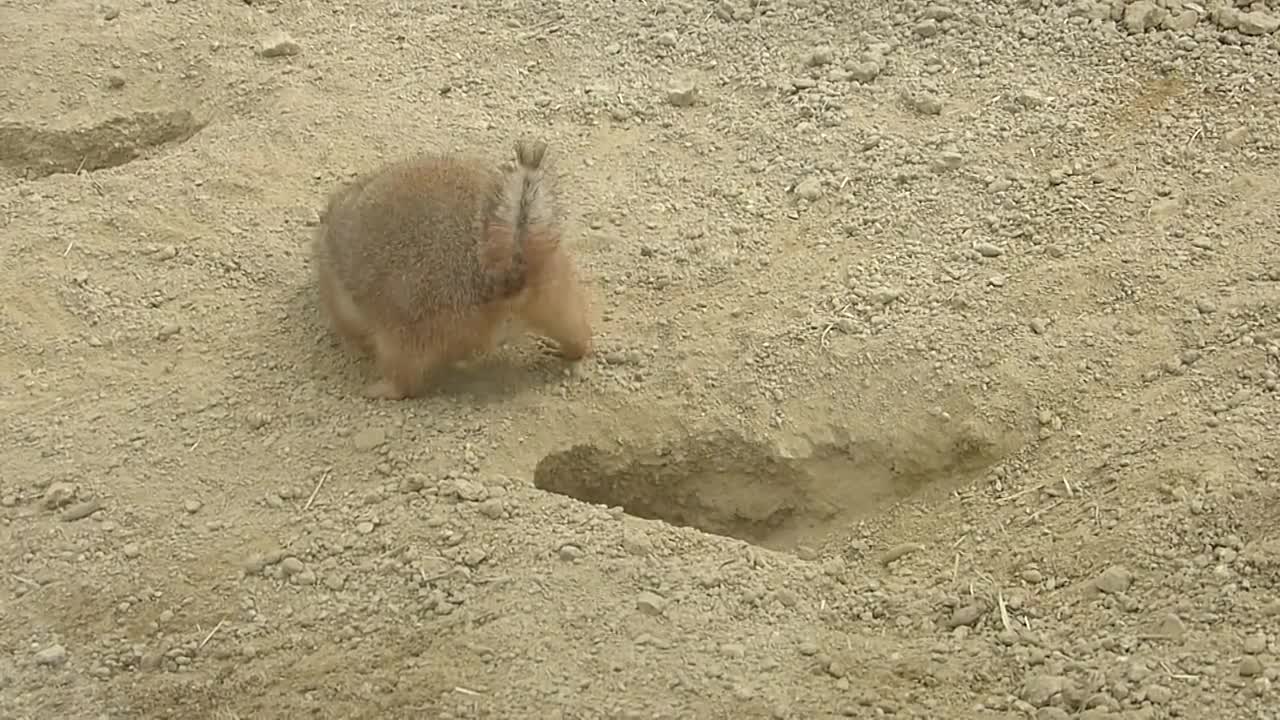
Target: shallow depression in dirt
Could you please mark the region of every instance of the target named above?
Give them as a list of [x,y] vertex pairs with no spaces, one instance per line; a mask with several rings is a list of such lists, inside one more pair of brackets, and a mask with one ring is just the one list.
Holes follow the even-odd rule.
[[135,160],[150,150],[187,141],[206,126],[207,121],[196,118],[190,111],[183,109],[152,110],[109,117],[98,122],[64,127],[50,127],[0,119],[0,166],[16,169],[31,179],[59,173],[87,172],[119,166]]
[[789,550],[801,545],[815,545],[856,521],[883,511],[898,501],[929,488],[954,489],[972,480],[1013,449],[1002,433],[939,420],[917,431],[887,439],[865,439],[840,430],[834,439],[812,444],[804,454],[784,453],[770,445],[725,430],[677,442],[629,445],[607,450],[591,444],[579,444],[543,458],[535,468],[535,487],[594,504],[621,508],[628,514],[735,538],[776,550]]

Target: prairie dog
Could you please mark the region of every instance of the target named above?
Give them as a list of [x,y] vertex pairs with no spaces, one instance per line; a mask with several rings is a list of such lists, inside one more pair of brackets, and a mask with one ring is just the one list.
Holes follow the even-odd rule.
[[471,156],[427,155],[388,164],[332,192],[312,246],[322,310],[338,335],[373,358],[382,376],[364,389],[368,397],[395,400],[417,397],[425,391],[432,369],[488,352],[513,333],[527,328],[556,342],[563,358],[574,362],[591,353],[592,341],[586,299],[574,262],[561,245],[561,230],[552,181],[545,166],[546,142],[522,141],[515,143],[515,165],[499,169]]

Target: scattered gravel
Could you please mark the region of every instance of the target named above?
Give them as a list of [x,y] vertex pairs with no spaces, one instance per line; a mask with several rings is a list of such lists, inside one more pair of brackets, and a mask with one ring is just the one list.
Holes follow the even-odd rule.
[[[1280,541],[1275,538],[1280,426],[1280,203],[1280,3],[1004,0],[850,5],[819,0],[420,4],[159,3],[123,0],[78,16],[15,6],[5,18],[7,93],[0,102],[0,262],[11,299],[0,319],[6,373],[0,524],[6,534],[2,717],[721,717],[1262,718],[1275,707],[1280,670]],[[358,395],[367,367],[349,361],[315,313],[306,247],[329,191],[389,157],[432,148],[506,155],[515,135],[544,135],[556,154],[570,245],[594,298],[598,355],[572,371],[523,339],[439,379],[440,392],[415,402],[377,403]]]

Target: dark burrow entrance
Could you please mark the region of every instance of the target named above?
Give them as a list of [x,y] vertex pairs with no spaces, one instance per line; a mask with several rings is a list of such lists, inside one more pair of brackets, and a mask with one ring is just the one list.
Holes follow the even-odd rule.
[[140,111],[125,115],[112,116],[97,123],[64,128],[57,128],[0,120],[0,166],[12,168],[33,179],[59,173],[89,172],[123,165],[142,156],[151,149],[187,141],[206,126],[206,121],[200,120],[187,110]]
[[1009,450],[1001,442],[953,427],[944,435],[936,427],[915,437],[889,442],[848,440],[816,447],[808,457],[784,458],[767,446],[728,432],[692,438],[680,444],[605,451],[591,445],[578,445],[543,458],[535,468],[535,487],[597,505],[619,506],[628,514],[735,538],[780,551],[818,543],[840,527],[869,516],[929,485],[944,484],[950,489],[965,484],[997,462]]

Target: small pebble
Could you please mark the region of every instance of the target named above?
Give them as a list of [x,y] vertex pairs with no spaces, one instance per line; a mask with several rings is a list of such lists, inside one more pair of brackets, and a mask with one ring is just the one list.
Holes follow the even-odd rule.
[[976,604],[971,604],[957,608],[948,619],[947,624],[949,628],[965,627],[974,625],[987,611],[986,607]]
[[1253,655],[1248,655],[1241,659],[1238,668],[1238,672],[1241,677],[1254,677],[1262,675],[1264,669],[1262,663],[1259,658]]
[[1157,705],[1162,705],[1166,704],[1172,699],[1173,695],[1172,690],[1162,685],[1154,684],[1146,688],[1144,694],[1148,700]]
[[820,181],[815,178],[810,177],[803,180],[798,183],[795,188],[796,195],[807,201],[815,201],[821,197],[822,193],[822,185]]
[[1094,586],[1103,593],[1112,594],[1121,593],[1127,590],[1133,581],[1132,573],[1122,566],[1111,566],[1095,579]]
[[258,49],[258,53],[261,57],[270,58],[286,57],[297,55],[301,49],[299,44],[287,33],[283,31],[276,31],[262,40]]
[[916,36],[922,38],[930,38],[938,34],[939,30],[938,22],[930,18],[922,20],[915,24],[912,28],[912,33]]
[[921,115],[934,116],[940,115],[943,110],[943,103],[941,99],[934,95],[927,93],[913,96],[907,96],[905,100],[908,107]]
[[1016,95],[1015,100],[1022,108],[1030,110],[1042,107],[1048,102],[1048,98],[1040,92],[1030,89],[1024,89]]
[[1154,634],[1158,635],[1173,641],[1180,641],[1186,636],[1186,625],[1178,615],[1174,613],[1169,613],[1162,618],[1156,627]]
[[687,78],[675,78],[668,84],[666,95],[667,102],[671,105],[677,107],[690,107],[698,101],[698,91],[696,83]]
[[282,559],[279,564],[280,570],[286,577],[301,573],[305,568],[305,564],[298,558],[292,556]]
[[1267,637],[1263,634],[1260,633],[1248,636],[1244,641],[1243,648],[1245,653],[1251,655],[1257,655],[1265,653],[1267,649]]
[[1250,136],[1250,130],[1246,127],[1238,127],[1225,132],[1222,137],[1220,143],[1223,148],[1232,149],[1243,146],[1248,140]]
[[903,543],[891,548],[882,555],[879,561],[881,565],[889,565],[910,554],[923,551],[925,547],[918,543]]
[[1280,30],[1280,14],[1273,14],[1263,10],[1256,10],[1248,12],[1239,13],[1237,27],[1242,34],[1250,36],[1264,36],[1273,34]]
[[946,151],[940,153],[936,156],[931,164],[931,168],[934,172],[939,173],[952,171],[961,168],[964,164],[964,156],[959,153],[952,151]]
[[824,46],[816,48],[808,54],[805,60],[805,64],[812,67],[816,67],[829,64],[833,61],[834,55],[832,48]]
[[69,483],[59,482],[53,482],[45,491],[41,499],[41,506],[47,510],[55,510],[64,507],[73,501],[76,494],[76,490],[75,486]]
[[1024,701],[1037,708],[1047,706],[1054,697],[1067,691],[1072,685],[1070,679],[1064,676],[1052,675],[1039,675],[1029,678],[1024,682],[1020,696]]
[[65,647],[59,644],[55,644],[41,650],[35,654],[35,661],[37,665],[52,667],[60,667],[65,664],[68,657],[68,653]]
[[973,248],[980,256],[987,258],[993,258],[998,257],[1003,254],[1002,249],[992,243],[986,242],[979,242],[974,244]]
[[489,494],[487,488],[479,483],[464,479],[458,478],[453,481],[445,490],[447,494],[455,496],[462,500],[473,502],[482,502],[488,498]]
[[868,84],[875,80],[881,73],[881,65],[874,61],[866,61],[846,66],[850,79],[863,84]]
[[647,615],[656,616],[663,614],[668,603],[666,599],[654,593],[647,591],[643,591],[636,597],[636,608],[641,612]]

